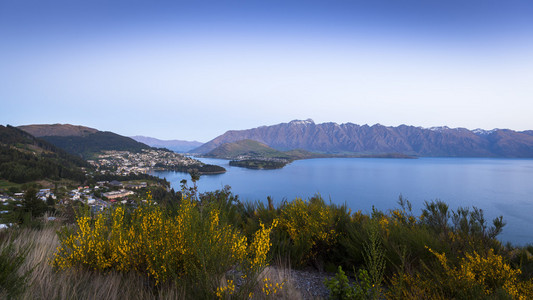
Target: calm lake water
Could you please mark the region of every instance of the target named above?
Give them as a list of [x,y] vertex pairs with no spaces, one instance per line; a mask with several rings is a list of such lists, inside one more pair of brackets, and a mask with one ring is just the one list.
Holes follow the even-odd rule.
[[[419,215],[425,201],[440,199],[448,203],[451,209],[475,206],[484,210],[486,220],[491,224],[493,218],[502,215],[507,224],[499,237],[501,241],[522,245],[533,242],[533,159],[445,158],[389,159],[336,158],[301,160],[293,162],[282,169],[274,170],[253,170],[229,166],[229,161],[225,160],[200,158],[207,163],[220,165],[227,169],[226,174],[203,176],[197,184],[201,192],[219,189],[226,185],[230,185],[234,193],[239,195],[241,200],[254,201],[266,201],[266,197],[271,195],[276,203],[286,199],[290,200],[297,197],[308,198],[318,193],[325,199],[338,204],[346,203],[353,211],[360,210],[369,213],[374,205],[377,209],[384,210],[396,208],[400,193],[412,203],[414,214]],[[166,178],[175,190],[179,190],[181,179],[190,179],[188,174],[173,172],[155,172],[154,175]]]

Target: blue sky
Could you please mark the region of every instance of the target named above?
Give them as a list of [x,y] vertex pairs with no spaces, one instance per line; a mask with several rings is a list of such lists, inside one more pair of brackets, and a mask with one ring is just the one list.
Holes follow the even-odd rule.
[[207,141],[231,129],[242,129],[310,118],[318,122],[397,125],[404,124],[427,127],[443,125],[473,129],[508,128],[518,130],[533,129],[533,5],[523,1],[436,1],[379,1],[53,1],[0,0],[0,123],[15,125],[53,123],[67,123],[88,126],[125,135],[145,135],[163,139],[178,139]]

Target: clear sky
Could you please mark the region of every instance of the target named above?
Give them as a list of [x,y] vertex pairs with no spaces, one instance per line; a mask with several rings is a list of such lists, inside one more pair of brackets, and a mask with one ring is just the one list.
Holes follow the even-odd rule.
[[533,129],[533,1],[431,0],[409,1],[398,0],[248,1],[162,1],[0,0],[0,124],[14,125],[64,123],[83,125],[126,135],[144,135],[158,138],[207,141],[231,129],[243,129],[309,118],[318,123],[327,122],[366,124],[463,127],[471,129],[509,128],[516,130]]

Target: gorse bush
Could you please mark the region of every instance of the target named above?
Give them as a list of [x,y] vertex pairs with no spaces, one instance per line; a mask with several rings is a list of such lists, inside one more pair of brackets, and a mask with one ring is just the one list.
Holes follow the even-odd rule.
[[[270,233],[276,222],[267,228],[263,223],[255,234],[253,240],[249,242],[245,235],[231,225],[225,224],[219,220],[221,213],[218,209],[205,206],[199,211],[197,204],[184,197],[176,213],[171,214],[159,206],[151,204],[142,205],[130,212],[122,207],[117,207],[113,210],[92,218],[87,214],[77,217],[77,227],[65,227],[59,234],[61,244],[58,248],[52,264],[59,270],[80,267],[100,271],[138,272],[147,276],[156,288],[171,281],[191,287],[198,292],[198,297],[208,297],[214,295],[227,271],[237,266],[243,274],[243,278],[253,281],[268,263],[267,255],[271,246]],[[254,284],[249,284],[250,290]]]
[[519,276],[522,271],[513,268],[505,262],[502,256],[498,255],[491,249],[484,255],[474,252],[465,254],[456,265],[452,264],[444,253],[439,253],[428,248],[429,252],[436,257],[437,262],[423,271],[415,274],[398,273],[392,278],[388,298],[394,299],[417,298],[452,299],[485,299],[489,298],[504,299],[533,299],[533,280],[520,280]]
[[463,293],[467,293],[472,290],[480,290],[487,295],[494,295],[497,291],[503,292],[516,299],[531,299],[533,296],[533,281],[519,282],[520,270],[514,269],[508,264],[503,261],[503,257],[494,253],[493,249],[490,249],[486,255],[481,255],[476,252],[466,254],[461,260],[459,266],[455,267],[450,266],[444,253],[440,254],[429,249],[429,251],[435,255],[443,268],[447,281],[444,285],[452,285],[451,291],[457,290]]
[[307,201],[298,198],[292,201],[282,204],[280,215],[280,230],[286,232],[290,239],[291,243],[291,262],[297,266],[303,266],[310,263],[315,263],[317,259],[324,256],[331,249],[336,242],[337,232],[335,229],[334,211],[332,206],[326,204],[321,197],[314,197]]

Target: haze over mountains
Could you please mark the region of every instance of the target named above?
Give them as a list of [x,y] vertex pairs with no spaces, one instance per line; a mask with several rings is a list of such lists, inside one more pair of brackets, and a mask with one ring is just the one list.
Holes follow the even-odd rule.
[[156,138],[143,136],[132,136],[131,138],[139,142],[143,143],[152,147],[161,148],[165,148],[177,152],[186,152],[198,147],[202,145],[203,143],[195,141],[171,140],[161,140]]
[[275,149],[283,151],[294,149],[301,149],[314,152],[331,153],[349,153],[370,154],[399,153],[408,155],[441,157],[533,157],[533,135],[531,130],[522,132],[505,129],[484,130],[478,129],[472,131],[464,128],[455,128],[441,127],[425,128],[403,125],[395,127],[390,127],[377,124],[372,126],[349,123],[342,124],[330,123],[315,124],[312,119],[306,120],[297,120],[270,126],[263,126],[246,130],[231,130],[190,152],[204,154],[223,144],[249,139],[263,143]]

